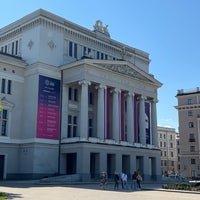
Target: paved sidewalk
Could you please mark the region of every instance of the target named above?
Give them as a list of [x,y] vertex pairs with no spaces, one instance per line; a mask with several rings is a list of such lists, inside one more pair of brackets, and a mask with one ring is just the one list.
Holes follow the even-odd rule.
[[143,190],[137,191],[132,191],[128,190],[128,191],[123,190],[115,191],[113,189],[113,184],[109,184],[105,190],[101,190],[98,183],[90,184],[82,184],[64,185],[60,185],[56,184],[56,185],[51,184],[45,185],[32,182],[25,182],[21,181],[13,182],[5,181],[7,182],[0,182],[0,191],[8,194],[8,199],[21,200],[66,200],[64,199],[71,200],[108,200],[106,199],[113,200],[127,200],[131,199],[138,200],[151,200],[149,199],[158,200],[186,200],[184,199],[191,200],[196,200],[200,198],[200,194],[187,193],[175,192],[167,192],[162,190],[162,184],[143,184]]

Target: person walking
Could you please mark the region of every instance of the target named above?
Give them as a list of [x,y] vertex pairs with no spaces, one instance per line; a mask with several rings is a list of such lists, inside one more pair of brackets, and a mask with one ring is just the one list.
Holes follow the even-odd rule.
[[136,170],[132,175],[131,180],[131,188],[132,190],[136,190],[136,186],[137,187],[136,185],[137,179],[136,180],[137,174]]
[[100,185],[103,190],[107,189],[106,188],[107,181],[107,177],[105,172],[102,172],[101,176],[100,177]]
[[142,177],[140,171],[138,171],[137,174],[136,178],[137,184],[137,188],[140,189],[141,189],[141,185]]
[[119,188],[119,182],[120,178],[119,175],[117,171],[115,171],[114,177],[114,181],[115,185],[114,186],[114,190],[118,190]]
[[128,186],[128,177],[126,173],[122,173],[122,178],[121,176],[123,184],[123,189],[128,190],[129,189]]

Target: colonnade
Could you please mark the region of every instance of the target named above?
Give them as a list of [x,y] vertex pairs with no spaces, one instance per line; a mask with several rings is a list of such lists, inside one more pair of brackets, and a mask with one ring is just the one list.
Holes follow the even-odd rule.
[[[135,112],[136,112],[136,104],[134,103],[135,93],[126,91],[127,111],[126,117],[127,137],[127,142],[132,143],[130,144],[136,143],[140,143],[146,145],[146,125],[145,107],[146,97],[141,95],[137,96],[139,101],[138,107],[139,111],[139,115],[137,121],[139,133],[139,142],[138,139],[138,135],[136,139],[135,133],[136,129],[136,124],[133,122],[137,119],[133,119],[138,116]],[[106,121],[109,121],[106,111],[108,107],[106,99],[106,94],[108,87],[100,84],[95,88],[98,90],[97,109],[97,137],[102,140],[106,139],[107,136]],[[84,80],[79,82],[79,85],[81,85],[81,91],[80,114],[80,138],[88,138],[88,88],[91,83],[92,82]],[[121,116],[120,109],[120,100],[119,95],[121,92],[119,89],[115,88],[111,90],[112,94],[112,101],[111,106],[112,104],[111,123],[112,139],[119,143],[120,139],[121,132],[120,123]],[[150,128],[149,126],[150,132],[150,144],[157,146],[157,128],[156,103],[158,102],[151,98],[148,102],[150,103],[150,113],[149,118]]]

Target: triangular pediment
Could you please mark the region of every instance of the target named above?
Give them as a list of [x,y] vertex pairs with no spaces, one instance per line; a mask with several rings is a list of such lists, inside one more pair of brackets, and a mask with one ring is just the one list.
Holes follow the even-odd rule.
[[159,86],[159,88],[162,84],[153,77],[153,75],[147,73],[137,67],[131,63],[124,61],[107,62],[101,62],[97,61],[99,62],[94,62],[95,65],[108,70],[125,75],[135,79],[139,80],[153,84],[155,84]]

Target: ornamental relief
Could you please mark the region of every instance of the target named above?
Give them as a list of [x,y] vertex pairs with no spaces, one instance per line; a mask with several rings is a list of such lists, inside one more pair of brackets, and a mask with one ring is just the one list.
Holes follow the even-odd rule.
[[143,76],[127,65],[109,65],[111,66],[107,65],[101,65],[101,67],[102,67],[109,70],[123,74],[127,75],[131,77],[139,79],[145,81],[151,82],[150,80]]

